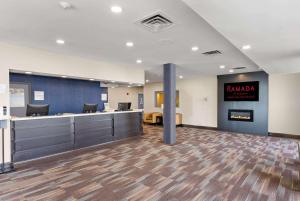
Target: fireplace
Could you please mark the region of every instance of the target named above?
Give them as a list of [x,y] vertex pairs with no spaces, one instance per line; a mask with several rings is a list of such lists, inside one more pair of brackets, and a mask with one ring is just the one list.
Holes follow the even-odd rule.
[[252,122],[254,121],[253,110],[242,110],[232,109],[228,111],[228,120],[231,121],[241,121]]

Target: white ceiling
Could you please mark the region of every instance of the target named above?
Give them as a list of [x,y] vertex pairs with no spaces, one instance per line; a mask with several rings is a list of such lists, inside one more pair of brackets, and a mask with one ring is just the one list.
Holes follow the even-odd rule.
[[247,1],[239,0],[182,0],[193,9],[209,23],[228,39],[238,48],[246,44],[251,44],[252,49],[248,51],[244,51],[247,56],[269,73],[293,73],[300,72],[300,11],[299,13],[300,4],[300,0],[251,0]]
[[[0,8],[0,41],[30,47],[43,49],[59,53],[112,62],[130,64],[134,67],[146,69],[146,78],[154,82],[161,79],[162,69],[162,64],[171,62],[178,65],[178,73],[186,78],[195,76],[199,74],[208,74],[215,75],[228,73],[229,68],[245,66],[246,70],[236,71],[243,72],[258,71],[258,66],[225,38],[182,1],[176,0],[68,0],[75,8],[71,10],[64,10],[57,5],[59,1],[47,0],[2,0]],[[172,19],[176,25],[159,33],[152,33],[136,25],[135,22],[158,11],[163,12]],[[219,49],[223,54],[219,56],[203,56],[201,52],[209,51]],[[117,15],[110,12],[111,5],[120,5],[123,9],[123,13]],[[55,40],[60,37],[66,41],[65,45],[56,45]],[[135,45],[132,49],[125,46],[126,41],[133,41]],[[191,47],[195,45],[199,46],[199,52],[192,52]],[[139,58],[143,60],[142,65],[134,62]],[[220,65],[227,65],[225,70],[218,69]],[[195,0],[193,8],[200,11],[195,7],[199,6]],[[193,4],[192,0],[186,2]],[[242,42],[253,42],[248,40]],[[255,48],[257,45],[252,43]]]

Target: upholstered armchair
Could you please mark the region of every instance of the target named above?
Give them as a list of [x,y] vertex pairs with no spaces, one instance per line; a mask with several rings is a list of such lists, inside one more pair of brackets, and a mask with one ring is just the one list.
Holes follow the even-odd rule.
[[182,114],[180,113],[176,113],[176,125],[178,126],[182,126],[183,122],[182,121]]
[[[144,113],[144,117],[143,119],[144,123],[154,124],[158,123],[157,121],[157,117],[162,117],[162,113],[156,112],[152,113]],[[176,125],[182,125],[182,114],[180,113],[176,113]]]
[[156,121],[157,116],[162,116],[162,113],[156,112],[154,113],[144,113],[144,123],[155,124],[157,123],[157,119]]

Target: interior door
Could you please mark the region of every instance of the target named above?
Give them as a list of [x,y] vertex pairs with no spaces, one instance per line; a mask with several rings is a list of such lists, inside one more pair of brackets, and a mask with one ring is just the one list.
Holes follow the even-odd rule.
[[30,92],[30,88],[31,88],[29,84],[15,83],[11,83],[10,86],[10,112],[11,116],[25,117],[26,115],[26,109],[28,103],[29,105],[31,96]]
[[142,94],[138,94],[138,109],[144,109],[144,95]]

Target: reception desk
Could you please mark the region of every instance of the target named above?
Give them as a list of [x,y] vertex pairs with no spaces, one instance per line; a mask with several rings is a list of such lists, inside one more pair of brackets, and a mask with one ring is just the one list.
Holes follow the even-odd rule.
[[12,149],[13,157],[13,161],[17,162],[51,155],[85,147],[111,142],[141,135],[143,133],[142,122],[142,110],[133,110],[135,111],[117,112],[111,112],[87,114],[73,114],[57,116],[30,117],[18,118],[14,118],[11,120],[12,140],[13,145]]

